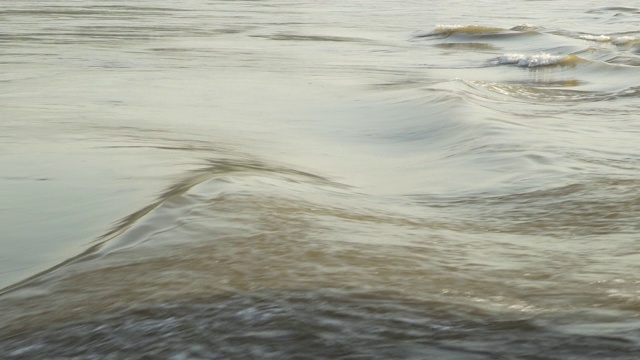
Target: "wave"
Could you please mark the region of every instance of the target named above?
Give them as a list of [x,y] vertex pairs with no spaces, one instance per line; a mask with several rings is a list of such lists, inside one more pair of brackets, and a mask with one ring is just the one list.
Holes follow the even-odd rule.
[[639,13],[640,9],[633,7],[615,6],[611,6],[609,7],[605,7],[594,9],[587,11],[587,13],[598,13],[613,12],[634,13]]
[[570,102],[585,102],[612,101],[621,98],[632,98],[640,96],[640,87],[630,87],[612,91],[592,91],[568,89],[561,89],[565,87],[574,87],[580,84],[578,80],[566,80],[566,81],[546,83],[541,84],[537,83],[506,83],[486,81],[462,81],[471,87],[480,90],[488,90],[495,94],[504,95],[517,99],[533,101]]
[[595,42],[606,43],[610,43],[616,45],[628,45],[640,42],[640,38],[634,36],[626,35],[622,36],[602,35],[597,35],[586,34],[578,36],[581,39]]
[[587,61],[575,55],[554,55],[545,53],[532,55],[513,53],[500,56],[496,59],[497,64],[516,65],[520,67],[532,67],[555,66],[574,66],[579,63]]
[[531,24],[526,23],[524,24],[518,25],[511,28],[509,30],[522,32],[525,31],[536,31],[542,28],[539,28],[541,27]]
[[637,67],[640,66],[640,57],[632,55],[616,55],[605,60],[607,63],[612,64],[624,65]]
[[[508,28],[474,25],[446,24],[435,26],[432,30],[413,33],[413,38],[428,38],[434,40],[430,45],[439,49],[495,54],[499,51],[510,50],[494,58],[493,63],[500,65],[512,65],[531,68],[558,66],[574,66],[580,63],[593,62],[606,62],[614,64],[637,66],[638,61],[634,54],[638,52],[640,40],[636,32],[627,32],[607,34],[593,34],[561,30],[550,30],[531,24],[523,24]],[[583,47],[585,42],[607,45],[613,45],[616,47],[598,46]],[[534,40],[530,39],[524,40],[524,36],[537,36]],[[540,53],[530,53],[532,47]],[[466,63],[464,67],[473,67],[473,65]],[[609,62],[607,58],[617,58]]]
[[534,25],[528,24],[519,25],[508,29],[497,27],[474,25],[446,24],[439,24],[429,31],[421,31],[414,33],[414,37],[447,37],[455,35],[482,36],[497,36],[495,35],[506,36],[519,35],[535,33],[539,28]]
[[[249,357],[254,346],[278,359],[310,353],[319,359],[331,354],[338,358],[347,351],[369,358],[410,357],[414,352],[403,353],[408,340],[419,343],[418,354],[437,352],[443,341],[420,343],[435,336],[452,341],[443,354],[453,356],[478,352],[491,342],[497,353],[540,354],[541,349],[557,356],[560,344],[569,355],[606,346],[610,355],[629,353],[632,334],[611,330],[608,337],[580,335],[557,331],[544,320],[568,319],[587,328],[598,321],[567,311],[565,301],[567,293],[595,292],[588,280],[541,282],[554,276],[570,250],[573,257],[575,249],[555,249],[551,257],[543,242],[514,239],[513,234],[535,234],[566,227],[572,219],[580,219],[588,209],[588,216],[574,226],[633,224],[630,233],[638,233],[636,222],[598,217],[619,210],[591,188],[613,187],[625,206],[626,218],[636,218],[640,203],[624,189],[637,186],[637,181],[561,187],[543,191],[497,196],[448,199],[418,198],[420,208],[461,227],[436,229],[431,215],[417,220],[395,211],[391,200],[370,212],[371,198],[363,204],[340,186],[319,176],[262,162],[222,159],[172,187],[160,197],[162,201],[135,220],[127,221],[118,239],[102,249],[96,262],[76,262],[73,268],[45,284],[48,296],[18,296],[0,301],[0,310],[10,309],[11,303],[30,312],[0,311],[0,320],[11,319],[0,332],[0,349],[12,358],[63,357],[73,356],[102,357],[108,354],[124,357],[142,353],[161,358],[175,355]],[[574,300],[572,306],[579,310],[610,298],[602,284],[592,296]],[[607,260],[591,257],[593,247],[581,245],[579,255],[599,265]],[[396,240],[404,237],[421,243],[409,245]],[[618,288],[626,293],[636,290],[630,285]],[[384,345],[380,351],[371,352],[371,346]],[[489,232],[490,240],[481,237]]]
[[512,359],[539,358],[589,358],[596,353],[601,358],[631,359],[636,352],[640,325],[638,321],[610,322],[582,319],[577,323],[561,324],[533,319],[526,314],[493,316],[476,309],[444,301],[417,300],[383,292],[370,291],[354,293],[324,290],[295,291],[258,291],[224,294],[128,308],[94,319],[72,321],[57,327],[48,326],[38,331],[27,332],[23,329],[16,335],[0,341],[0,346],[9,359],[62,358],[139,358],[141,353],[150,358],[181,359],[185,358],[210,359],[224,358],[233,359],[413,359],[428,358],[451,359],[497,359],[508,353]]
[[632,36],[622,36],[616,38],[612,40],[612,43],[616,45],[626,45],[634,43],[640,42],[640,38]]
[[598,42],[609,42],[613,41],[611,36],[603,35],[591,35],[587,34],[585,35],[580,35],[579,38],[586,40]]
[[505,31],[505,29],[494,27],[483,26],[475,25],[458,25],[460,24],[446,25],[442,24],[440,25],[436,25],[434,30],[430,34],[437,35],[449,35],[457,33],[458,34],[488,34],[497,33]]
[[[348,353],[368,358],[411,357],[418,353],[439,353],[449,357],[481,352],[491,359],[502,353],[548,355],[587,353],[606,347],[608,355],[628,354],[637,342],[638,322],[629,323],[623,332],[615,309],[633,307],[623,299],[613,305],[608,290],[620,290],[622,295],[633,294],[634,285],[620,286],[593,285],[590,280],[556,281],[558,268],[567,269],[566,257],[580,257],[579,268],[584,273],[583,263],[592,261],[597,266],[606,263],[611,250],[604,245],[595,257],[593,247],[583,243],[577,249],[548,248],[543,239],[513,237],[517,234],[531,235],[576,229],[591,237],[594,228],[638,233],[636,219],[640,206],[639,198],[626,190],[637,188],[638,180],[605,181],[585,186],[578,184],[510,195],[451,198],[418,197],[412,199],[429,213],[461,226],[450,236],[451,228],[435,229],[431,215],[417,221],[393,210],[392,203],[371,211],[336,184],[311,174],[262,162],[214,160],[210,167],[171,187],[152,210],[128,223],[118,240],[101,250],[99,261],[75,263],[73,268],[46,284],[48,296],[18,296],[0,301],[0,310],[11,309],[11,302],[28,312],[0,311],[0,320],[10,319],[0,331],[0,349],[11,358],[134,356],[141,353],[156,357],[201,356],[252,357],[253,346],[266,358],[343,356]],[[613,316],[585,319],[582,309],[607,300]],[[418,239],[422,244],[374,243],[386,237]],[[583,332],[556,329],[558,319],[569,320]],[[571,302],[575,311],[565,309],[566,295],[590,293]],[[600,323],[618,324],[603,337]],[[612,204],[604,194],[613,194],[621,202]],[[610,244],[609,231],[603,231],[603,244]],[[407,340],[419,344],[407,351]],[[620,273],[636,265],[629,261]],[[421,341],[438,336],[439,342]],[[597,335],[584,335],[587,330],[597,331]],[[442,349],[443,339],[452,341]],[[488,341],[493,350],[485,350]],[[358,243],[353,238],[369,241]]]
[[[544,235],[561,236],[568,232],[582,236],[610,236],[614,234],[625,234],[632,236],[640,231],[640,224],[634,221],[640,214],[640,194],[633,190],[640,184],[639,180],[628,178],[600,178],[530,190],[495,196],[488,194],[472,195],[454,200],[432,196],[415,196],[414,198],[425,206],[438,206],[440,210],[456,216],[461,221],[468,221],[469,229],[480,229],[477,225],[473,224],[476,220],[475,214],[483,209],[492,215],[482,219],[486,231],[502,233],[537,236]],[[527,156],[534,161],[543,160],[543,156],[531,154]],[[603,161],[603,165],[615,170],[615,165]],[[577,158],[584,165],[594,160]]]
[[[98,177],[109,169],[106,180],[97,184],[53,164],[32,170],[59,177],[60,190],[78,186],[92,193],[115,182],[126,202],[107,201],[126,217],[86,247],[58,251],[87,251],[0,293],[0,354],[12,358],[58,357],[251,358],[510,358],[633,357],[640,345],[640,324],[632,318],[640,309],[637,274],[640,192],[636,112],[640,89],[636,68],[605,64],[606,60],[632,62],[636,33],[621,31],[632,23],[602,23],[584,15],[585,8],[560,14],[549,8],[534,13],[541,26],[514,23],[532,9],[478,7],[472,16],[456,16],[454,22],[492,21],[488,25],[439,25],[411,39],[406,25],[420,23],[422,9],[389,7],[368,11],[363,1],[320,11],[315,6],[286,6],[268,1],[216,2],[205,3],[180,19],[165,11],[125,19],[125,9],[85,36],[87,15],[62,16],[50,37],[24,16],[13,21],[17,33],[35,37],[25,50],[42,58],[13,70],[24,73],[38,66],[81,78],[113,86],[104,92],[92,82],[34,104],[32,93],[67,87],[69,81],[49,82],[47,78],[11,85],[10,130],[25,117],[53,125],[46,133],[6,133],[19,163],[22,153],[56,150],[66,163],[86,159],[66,156],[77,148],[65,146],[65,139],[84,139]],[[197,162],[202,168],[175,179],[155,199],[127,197],[132,182],[147,189]],[[137,66],[122,74],[92,66],[103,57],[119,56]],[[116,24],[112,47],[96,46],[88,54],[83,43],[105,40],[96,33]],[[75,41],[65,54],[48,56],[42,44],[51,41]],[[61,201],[23,202],[26,206],[74,203],[75,191]],[[111,159],[142,155],[122,162],[123,170],[112,169]],[[594,30],[601,24],[607,36],[562,29]],[[99,211],[95,222],[103,225],[114,216]],[[108,118],[115,129],[106,132],[95,126]],[[34,226],[35,243],[51,240]],[[25,58],[21,50],[10,50],[12,62]],[[152,140],[145,129],[167,129]],[[446,21],[450,12],[429,14]],[[65,138],[55,129],[73,129]],[[125,93],[120,85],[139,84]],[[143,153],[134,147],[154,148]]]
[[184,200],[190,198],[190,194],[199,186],[214,185],[216,194],[222,194],[233,184],[234,180],[228,177],[239,176],[243,177],[260,175],[272,179],[281,179],[291,186],[300,183],[308,184],[311,189],[319,187],[327,187],[334,190],[345,190],[347,186],[316,175],[282,166],[275,165],[251,159],[235,158],[208,159],[206,166],[192,172],[163,191],[155,201],[118,221],[109,231],[95,239],[86,250],[52,267],[4,288],[0,289],[0,295],[6,294],[30,285],[39,283],[60,270],[74,264],[98,258],[115,251],[136,247],[161,232],[170,230],[164,226],[168,219],[176,216],[172,209],[185,207]]

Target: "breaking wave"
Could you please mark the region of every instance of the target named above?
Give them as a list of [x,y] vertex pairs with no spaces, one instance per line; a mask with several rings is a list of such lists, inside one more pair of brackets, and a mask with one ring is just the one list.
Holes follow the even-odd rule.
[[538,67],[559,65],[560,66],[575,66],[577,63],[584,62],[584,60],[574,55],[552,55],[547,53],[531,55],[513,53],[511,54],[506,54],[499,57],[496,60],[498,64],[516,65],[520,67]]

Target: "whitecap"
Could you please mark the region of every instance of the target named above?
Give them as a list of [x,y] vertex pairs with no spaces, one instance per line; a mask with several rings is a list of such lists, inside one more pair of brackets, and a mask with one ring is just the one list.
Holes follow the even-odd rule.
[[464,28],[469,26],[471,25],[452,24],[439,24],[435,26],[435,30],[438,31],[447,31],[459,29]]
[[601,42],[608,42],[612,40],[613,39],[609,36],[605,35],[590,35],[586,34],[588,35],[583,35],[579,36],[579,38],[590,41]]
[[524,23],[525,24],[521,24],[510,29],[510,30],[515,31],[522,31],[520,32],[527,31],[533,31],[538,29],[538,27],[532,24]]
[[638,41],[639,39],[635,37],[631,36],[622,36],[613,40],[612,43],[616,45],[622,45],[627,44]]
[[521,67],[534,67],[556,65],[561,64],[571,59],[571,56],[567,55],[554,55],[542,53],[543,54],[530,55],[514,53],[509,53],[511,54],[506,54],[499,57],[497,59],[498,64],[514,64]]

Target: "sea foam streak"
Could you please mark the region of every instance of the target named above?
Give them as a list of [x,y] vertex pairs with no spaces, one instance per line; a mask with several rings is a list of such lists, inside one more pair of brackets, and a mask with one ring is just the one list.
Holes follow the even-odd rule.
[[542,54],[530,55],[515,53],[509,53],[501,56],[497,58],[497,64],[514,64],[521,67],[536,67],[558,65],[571,65],[580,60],[576,55],[555,55],[543,53]]
[[625,45],[634,43],[640,41],[640,38],[635,37],[626,35],[617,37],[606,35],[594,35],[586,34],[584,35],[580,35],[579,38],[584,40],[598,42],[607,43],[611,43],[615,45]]
[[639,40],[640,42],[640,38],[635,37],[631,36],[620,36],[622,37],[615,38],[612,42],[613,44],[618,45],[624,45],[638,42]]
[[512,28],[509,30],[516,31],[521,31],[519,32],[528,31],[534,31],[539,29],[539,27],[532,24],[526,23],[519,25]]
[[586,34],[588,35],[581,35],[579,38],[590,41],[601,42],[608,42],[612,41],[612,38],[610,36],[604,35],[597,35],[599,36],[594,35],[590,35]]

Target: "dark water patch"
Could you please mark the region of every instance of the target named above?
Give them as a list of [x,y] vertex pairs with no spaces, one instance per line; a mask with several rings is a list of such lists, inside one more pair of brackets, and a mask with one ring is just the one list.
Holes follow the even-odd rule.
[[374,89],[384,89],[382,90],[391,89],[393,90],[398,89],[411,89],[423,87],[426,84],[422,81],[413,77],[407,77],[398,80],[385,82],[376,84],[371,87]]
[[630,13],[636,13],[640,12],[639,8],[632,7],[616,6],[612,6],[610,7],[605,7],[594,9],[587,11],[587,13],[601,13],[614,12],[619,13],[617,12]]
[[490,44],[482,43],[477,43],[471,42],[467,43],[461,42],[463,43],[444,43],[433,45],[436,47],[444,49],[460,50],[483,51],[491,50],[492,51],[501,49],[500,48]]
[[156,15],[164,13],[183,12],[187,12],[191,11],[190,9],[171,7],[152,7],[117,5],[110,6],[92,6],[88,7],[78,6],[58,6],[42,7],[15,9],[4,9],[1,15],[8,16],[23,16],[27,17],[36,16],[48,17],[53,16],[58,17],[84,17],[88,16],[97,17],[120,17],[122,14],[128,17],[136,15]]
[[180,34],[181,37],[187,34],[197,36],[231,33],[235,33],[235,31],[228,32],[224,29],[195,29],[187,30],[186,26],[178,25],[168,25],[163,27],[127,26],[93,25],[95,26],[78,26],[67,29],[54,29],[47,31],[16,35],[11,37],[19,37],[25,39],[39,39],[64,42],[80,42],[87,38],[100,39],[117,39],[121,38],[126,39],[147,39]]
[[288,34],[273,34],[271,35],[250,35],[253,37],[257,37],[266,38],[271,40],[284,41],[303,41],[326,42],[359,42],[368,41],[365,39],[349,37],[334,36],[322,35],[310,35]]
[[52,180],[52,179],[44,177],[34,177],[14,176],[0,176],[0,180],[9,181],[21,181],[19,182],[26,181],[48,181]]
[[[49,357],[60,359],[83,358],[188,358],[199,359],[236,358],[285,359],[294,358],[317,359],[423,359],[432,357],[442,359],[603,359],[629,359],[640,350],[640,345],[637,340],[640,330],[637,326],[604,335],[572,333],[564,328],[558,329],[549,321],[541,321],[525,316],[504,316],[474,313],[471,309],[444,303],[409,300],[392,294],[376,293],[353,293],[338,291],[263,292],[231,294],[153,305],[132,307],[98,317],[60,324],[53,324],[38,330],[24,329],[0,340],[0,349],[6,359],[27,359]],[[580,320],[574,319],[573,326],[578,327]]]

